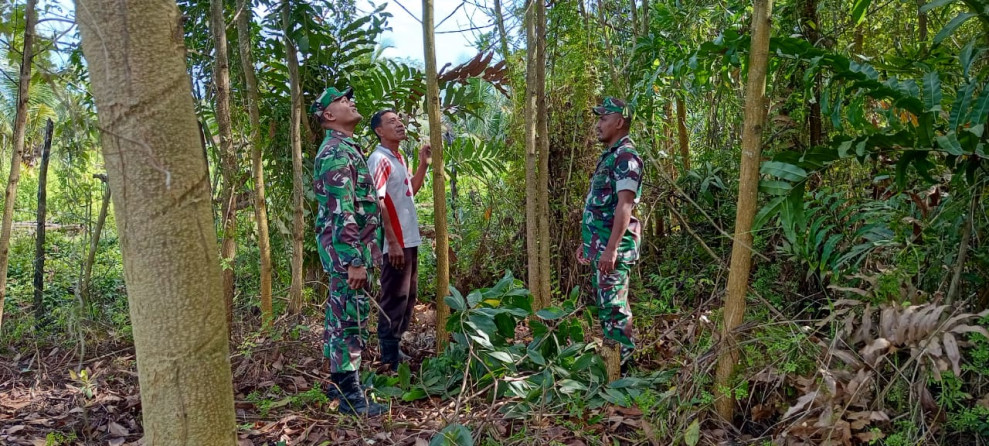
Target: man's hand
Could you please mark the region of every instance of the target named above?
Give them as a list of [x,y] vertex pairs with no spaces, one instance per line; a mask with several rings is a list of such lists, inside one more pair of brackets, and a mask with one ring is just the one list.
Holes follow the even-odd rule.
[[367,282],[367,271],[365,267],[360,267],[348,266],[348,276],[347,283],[351,290],[362,289]]
[[403,270],[405,264],[404,251],[401,246],[396,243],[389,243],[388,252],[387,254],[389,263],[397,270]]
[[576,257],[579,264],[584,265],[589,265],[591,260],[584,256],[583,247],[584,246],[579,246],[577,249],[576,253]]
[[431,144],[425,144],[420,148],[419,153],[419,160],[422,165],[426,165],[431,164],[431,160],[432,156],[431,151]]
[[604,274],[608,274],[615,270],[616,254],[616,250],[606,248],[602,254],[598,262],[598,269]]

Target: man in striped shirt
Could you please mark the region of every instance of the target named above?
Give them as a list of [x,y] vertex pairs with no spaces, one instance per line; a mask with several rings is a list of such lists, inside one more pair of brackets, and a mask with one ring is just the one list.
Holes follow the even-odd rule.
[[371,172],[381,210],[385,239],[382,250],[384,254],[379,301],[378,333],[382,362],[393,370],[397,369],[399,363],[409,358],[400,351],[399,345],[402,335],[408,328],[417,298],[417,255],[421,240],[413,197],[421,188],[431,156],[430,145],[424,145],[419,151],[419,165],[413,176],[399,144],[407,138],[405,127],[397,113],[392,110],[383,110],[373,114],[370,125],[381,142],[368,158],[368,166]]

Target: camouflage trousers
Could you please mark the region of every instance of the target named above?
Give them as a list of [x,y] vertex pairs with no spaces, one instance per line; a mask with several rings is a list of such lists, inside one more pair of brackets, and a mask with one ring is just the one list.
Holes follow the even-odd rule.
[[632,315],[628,297],[628,293],[630,264],[616,262],[614,271],[608,274],[604,274],[595,268],[595,273],[592,277],[592,286],[596,292],[596,304],[598,308],[598,316],[602,326],[604,337],[618,342],[621,347],[621,354],[623,362],[630,358],[634,349]]
[[331,373],[359,371],[362,350],[368,339],[367,322],[370,311],[370,302],[371,282],[370,277],[363,289],[352,290],[347,283],[347,275],[330,272],[329,277],[329,292],[325,313],[323,345],[323,354],[329,361]]

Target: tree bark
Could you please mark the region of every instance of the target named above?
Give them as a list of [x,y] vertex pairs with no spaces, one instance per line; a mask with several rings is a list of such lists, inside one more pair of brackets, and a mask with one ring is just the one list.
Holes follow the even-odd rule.
[[538,186],[539,148],[537,114],[539,100],[538,93],[538,39],[536,3],[542,0],[528,0],[524,19],[526,30],[527,45],[525,102],[524,108],[525,138],[525,178],[526,192],[525,196],[526,216],[526,239],[528,282],[529,288],[533,296],[533,307],[542,309],[541,282],[541,255],[539,245],[539,227],[540,195]]
[[292,197],[293,209],[292,254],[291,262],[292,268],[292,275],[289,300],[289,312],[294,315],[300,314],[303,302],[303,280],[304,276],[303,251],[303,235],[306,228],[303,213],[304,200],[303,189],[303,171],[301,135],[300,131],[302,108],[302,97],[300,84],[299,65],[296,47],[291,37],[290,0],[283,0],[282,7],[283,28],[285,33],[284,37],[290,81],[291,101],[290,123],[289,127],[293,161],[293,192]]
[[233,142],[230,102],[230,90],[229,61],[227,53],[226,25],[224,17],[224,7],[223,0],[211,0],[210,27],[214,43],[213,79],[216,90],[216,117],[218,126],[220,154],[223,174],[223,187],[221,255],[224,300],[226,304],[227,326],[232,329],[233,316],[234,284],[234,262],[237,248],[236,239],[236,202],[238,178],[237,159]]
[[[809,141],[811,147],[819,147],[823,142],[823,132],[821,110],[821,96],[820,92],[821,88],[821,81],[820,74],[816,74],[812,80],[813,84],[812,90],[815,99],[808,104],[808,113]],[[802,30],[806,38],[812,46],[823,46],[821,34],[819,31],[820,23],[818,17],[817,10],[818,4],[817,0],[802,0],[800,7]]]
[[679,146],[683,165],[684,172],[689,171],[691,168],[688,130],[686,124],[686,111],[684,101],[680,95],[675,95],[677,122],[677,126]]
[[252,149],[251,153],[254,190],[255,217],[257,224],[260,259],[260,305],[263,326],[267,326],[273,319],[271,278],[272,272],[271,253],[266,202],[265,185],[262,158],[262,142],[260,130],[259,96],[251,45],[250,25],[252,21],[252,5],[245,0],[237,0],[238,14],[237,19],[238,45],[245,81],[245,94],[249,118],[249,132]]
[[538,300],[535,305],[537,309],[545,308],[551,305],[551,282],[549,214],[550,216],[548,187],[549,183],[549,152],[548,111],[546,99],[546,30],[547,22],[545,0],[535,0],[536,14],[536,81],[535,85],[536,103],[536,137],[539,167],[537,175],[537,188],[538,210],[537,214],[539,254]]
[[923,7],[927,3],[926,0],[917,0],[916,3],[918,10],[917,16],[918,22],[918,40],[921,53],[927,53],[928,26],[928,18],[927,14],[919,11],[919,8]]
[[33,284],[34,288],[34,306],[36,327],[41,327],[45,318],[44,299],[44,287],[45,237],[47,194],[47,175],[49,163],[53,129],[53,121],[49,118],[47,122],[38,182],[36,221],[37,225],[36,232],[35,255]]
[[8,183],[5,192],[4,209],[0,231],[0,329],[2,329],[3,311],[7,288],[7,277],[9,261],[9,248],[17,188],[20,177],[20,169],[25,143],[26,126],[28,109],[29,89],[33,56],[33,47],[34,31],[37,20],[36,0],[27,0],[26,9],[24,44],[18,84],[18,97],[16,105],[16,114],[13,129],[13,145]]
[[649,24],[650,16],[650,5],[649,0],[642,0],[642,18],[641,22],[642,28],[641,35],[648,35],[650,28],[650,22]]
[[86,261],[83,267],[83,274],[80,289],[80,294],[83,305],[88,307],[90,300],[90,287],[92,272],[99,243],[107,215],[111,197],[110,189],[106,186],[107,180],[106,175],[97,174],[93,177],[99,178],[103,186],[104,190],[100,212],[92,235],[90,247]]
[[502,58],[507,63],[510,57],[510,52],[507,34],[504,21],[504,16],[502,10],[501,0],[494,0],[494,11],[496,24],[501,42]]
[[237,441],[226,323],[207,168],[202,156],[186,64],[181,16],[175,2],[162,0],[79,0],[75,7],[101,131],[103,152],[114,203],[137,360],[145,444],[150,445],[235,445]]
[[756,211],[762,143],[761,139],[766,113],[765,83],[768,66],[772,5],[772,0],[753,0],[753,6],[748,80],[746,87],[738,202],[727,291],[725,299],[724,320],[714,389],[716,410],[723,419],[732,422],[735,404],[730,387],[731,378],[738,359],[737,346],[734,337],[734,330],[741,322],[744,316],[746,292],[750,273],[752,250],[752,238],[751,229]]
[[434,219],[436,243],[436,305],[436,350],[439,354],[446,347],[448,335],[446,325],[450,311],[444,299],[449,293],[449,243],[448,236],[442,130],[435,49],[433,0],[423,0],[423,24],[424,56],[426,68],[426,85],[427,89],[426,104],[428,116],[430,143],[433,155],[433,187]]

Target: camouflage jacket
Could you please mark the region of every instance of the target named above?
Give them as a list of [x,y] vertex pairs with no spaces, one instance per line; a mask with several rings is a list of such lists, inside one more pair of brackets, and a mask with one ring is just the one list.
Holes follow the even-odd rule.
[[353,139],[335,130],[327,130],[327,134],[315,159],[313,187],[319,206],[316,222],[316,236],[317,248],[324,270],[330,273],[346,274],[348,265],[358,258],[369,268],[373,262],[372,251],[380,237],[380,216],[372,178],[359,148]]
[[[630,190],[635,192],[635,203],[638,203],[641,195],[642,161],[629,137],[625,136],[602,153],[591,179],[590,189],[586,199],[582,220],[582,231],[583,253],[586,258],[596,262],[607,246],[612,230],[618,199],[618,192],[622,190]],[[639,258],[640,230],[639,220],[633,215],[617,249],[617,261],[629,263],[635,262]]]

